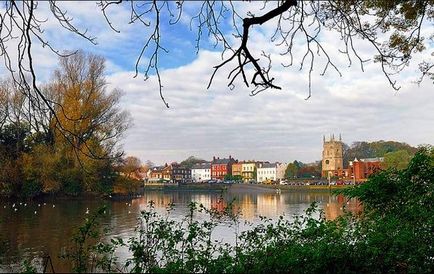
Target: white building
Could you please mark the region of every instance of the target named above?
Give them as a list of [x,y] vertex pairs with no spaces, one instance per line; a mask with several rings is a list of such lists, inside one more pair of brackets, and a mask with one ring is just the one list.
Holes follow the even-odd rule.
[[285,172],[288,164],[286,163],[276,163],[276,178],[277,180],[281,180],[285,178]]
[[192,167],[191,172],[193,182],[200,182],[208,180],[212,179],[211,178],[211,163],[200,163],[196,164]]
[[276,166],[278,166],[274,163],[260,163],[257,169],[257,182],[264,183],[262,182],[270,181],[274,181],[278,178],[276,176],[277,174],[277,170]]

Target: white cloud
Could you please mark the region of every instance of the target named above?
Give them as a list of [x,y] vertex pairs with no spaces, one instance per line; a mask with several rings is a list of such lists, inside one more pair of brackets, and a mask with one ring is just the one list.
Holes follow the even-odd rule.
[[162,74],[164,85],[164,94],[170,105],[170,110],[165,108],[159,97],[155,79],[145,82],[137,79],[133,80],[127,72],[110,75],[109,80],[112,84],[125,90],[124,106],[130,110],[135,120],[135,127],[129,130],[125,143],[127,153],[137,155],[143,160],[150,159],[158,163],[179,161],[191,155],[209,159],[214,155],[225,156],[230,155],[242,159],[251,159],[289,161],[296,159],[304,161],[312,161],[320,158],[322,135],[334,132],[343,134],[344,141],[349,143],[359,140],[369,140],[389,139],[408,142],[413,145],[432,142],[434,118],[434,103],[431,84],[427,83],[419,87],[411,83],[405,84],[400,92],[392,92],[383,76],[371,66],[364,74],[353,67],[342,77],[316,77],[313,85],[315,94],[307,101],[303,99],[307,94],[306,82],[299,80],[303,73],[281,70],[276,75],[284,87],[283,91],[265,92],[253,97],[249,96],[249,90],[241,86],[231,92],[226,86],[225,71],[220,72],[211,89],[207,91],[206,86],[212,71],[212,66],[219,62],[219,53],[202,51],[196,60],[190,64],[176,69],[165,70]]
[[[227,74],[232,66],[227,66],[218,72],[210,89],[206,88],[214,67],[221,62],[220,52],[202,51],[191,63],[175,68],[161,70],[164,88],[163,93],[171,108],[167,110],[160,98],[156,78],[152,77],[145,82],[142,75],[134,79],[132,70],[146,30],[139,26],[126,24],[129,17],[127,8],[123,6],[110,11],[114,26],[122,31],[116,35],[106,23],[101,13],[93,2],[80,2],[79,6],[75,3],[61,2],[79,26],[86,26],[90,34],[98,37],[98,46],[89,48],[89,43],[59,28],[55,22],[49,21],[45,24],[47,37],[56,46],[69,49],[82,48],[104,55],[107,59],[108,79],[111,88],[118,87],[125,92],[121,105],[131,112],[135,125],[127,132],[124,147],[128,154],[139,156],[143,161],[149,159],[157,163],[179,161],[191,155],[209,159],[213,156],[233,156],[240,159],[252,159],[287,162],[292,160],[313,161],[321,158],[322,134],[342,133],[345,143],[361,140],[373,141],[381,139],[403,141],[413,144],[432,143],[434,132],[434,104],[431,81],[426,81],[419,87],[411,82],[415,77],[416,67],[410,67],[398,77],[402,87],[398,93],[392,90],[377,63],[368,63],[365,67],[365,72],[361,72],[359,64],[354,63],[349,69],[347,60],[341,55],[331,55],[342,71],[342,77],[331,70],[324,76],[319,76],[325,61],[324,57],[316,59],[312,85],[313,96],[308,100],[304,100],[308,95],[308,80],[306,68],[299,72],[299,62],[289,68],[280,67],[280,62],[287,62],[288,57],[278,55],[282,50],[269,41],[272,30],[269,23],[253,29],[249,43],[256,57],[263,50],[272,54],[273,64],[272,76],[276,77],[276,84],[283,86],[281,91],[267,91],[252,97],[249,90],[239,80],[234,91],[228,88]],[[58,62],[46,49],[34,48],[40,79],[47,79]],[[334,35],[325,34],[321,37],[324,46],[335,51],[341,42]],[[189,47],[194,41],[179,41],[179,47],[171,50],[175,59],[184,55],[183,46]],[[358,42],[357,46],[364,58],[373,53],[365,43]],[[298,49],[304,45],[300,42],[294,52],[298,61],[304,52]],[[415,61],[434,57],[424,54],[414,56]],[[48,10],[41,7],[41,17],[48,17]],[[260,4],[254,2],[246,4],[246,10]],[[177,39],[171,29],[167,29],[169,38]],[[187,27],[189,23],[183,16],[182,23]],[[170,66],[161,63],[162,69]],[[240,43],[235,39],[230,40],[235,44]]]

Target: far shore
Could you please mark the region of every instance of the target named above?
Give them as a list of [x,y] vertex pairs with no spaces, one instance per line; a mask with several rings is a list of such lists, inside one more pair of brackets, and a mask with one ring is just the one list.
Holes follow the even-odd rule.
[[146,185],[144,188],[145,192],[148,191],[155,191],[159,190],[164,191],[228,191],[237,193],[242,192],[258,193],[263,192],[276,192],[278,191],[283,192],[302,191],[306,192],[307,191],[326,191],[328,192],[333,190],[342,189],[350,186],[344,185],[340,186],[334,185],[329,186],[327,185],[302,185],[298,186],[284,185],[276,185],[254,184],[231,184],[217,183],[213,184],[204,183],[200,184],[191,184],[171,185]]
[[142,195],[148,191],[184,191],[188,192],[192,191],[199,192],[225,192],[225,191],[233,193],[265,193],[288,192],[330,192],[334,190],[342,189],[351,186],[345,185],[338,186],[334,185],[329,186],[325,185],[301,185],[297,186],[287,185],[246,184],[234,184],[216,183],[212,184],[204,183],[196,183],[198,184],[164,185],[146,185],[143,187],[132,193],[115,193],[109,194],[89,193],[85,192],[77,195],[55,194],[44,194],[34,197],[14,197],[0,196],[4,200],[17,201],[22,200],[47,201],[55,199],[66,200],[95,199],[121,200],[134,198]]

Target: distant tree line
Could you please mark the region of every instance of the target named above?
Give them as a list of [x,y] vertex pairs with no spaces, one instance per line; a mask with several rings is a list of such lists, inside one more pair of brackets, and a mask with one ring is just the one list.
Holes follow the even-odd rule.
[[349,161],[353,161],[355,158],[360,159],[367,158],[384,157],[384,168],[393,167],[401,168],[406,167],[411,157],[416,153],[418,149],[409,145],[405,143],[392,141],[387,141],[379,140],[381,141],[369,142],[355,142],[350,146],[344,144],[343,160],[344,164],[344,168],[348,168]]
[[203,159],[197,158],[194,156],[189,156],[188,158],[180,162],[180,164],[182,167],[191,169],[195,164],[206,163],[207,161]]
[[20,197],[31,197],[44,193],[60,193],[75,195],[85,192],[110,193],[118,177],[114,167],[123,165],[119,161],[122,154],[118,147],[118,143],[129,122],[129,115],[118,107],[121,94],[119,90],[107,90],[105,75],[105,60],[98,56],[81,52],[59,60],[59,67],[54,71],[51,81],[43,86],[42,90],[52,111],[44,107],[34,108],[28,94],[12,80],[3,80],[0,84],[0,195]]
[[296,160],[291,163],[289,163],[286,169],[285,174],[285,178],[289,179],[293,179],[298,178],[305,179],[320,178],[321,176],[321,161],[311,164],[306,164]]

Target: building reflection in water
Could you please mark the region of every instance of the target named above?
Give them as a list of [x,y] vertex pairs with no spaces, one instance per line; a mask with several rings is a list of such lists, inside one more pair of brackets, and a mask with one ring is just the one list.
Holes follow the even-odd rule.
[[324,210],[326,219],[333,220],[344,213],[345,211],[349,211],[355,213],[360,213],[362,210],[362,206],[360,202],[359,202],[355,199],[348,199],[346,198],[342,195],[339,195],[335,196],[329,196],[328,199],[327,203],[324,205],[323,210]]
[[[0,201],[0,241],[7,250],[2,259],[4,265],[0,265],[0,272],[12,271],[14,266],[19,267],[24,258],[42,258],[44,253],[50,254],[56,272],[70,272],[71,266],[65,260],[61,260],[58,256],[65,252],[66,248],[71,245],[71,238],[76,228],[81,225],[87,216],[85,212],[89,209],[91,214],[103,205],[107,204],[107,211],[103,218],[102,223],[111,229],[107,239],[111,237],[121,237],[126,239],[134,235],[140,212],[146,209],[150,201],[154,202],[155,209],[164,215],[168,205],[174,203],[174,209],[171,213],[170,217],[181,221],[189,212],[188,204],[193,201],[220,212],[224,211],[229,202],[233,201],[232,214],[240,212],[240,221],[244,220],[254,224],[259,222],[259,216],[274,218],[281,215],[291,218],[294,214],[301,215],[309,206],[313,202],[318,202],[319,208],[324,210],[326,219],[334,219],[346,210],[357,212],[362,210],[362,206],[355,200],[347,200],[342,196],[334,196],[327,192],[285,192],[278,194],[273,192],[265,193],[233,193],[229,191],[223,194],[219,192],[155,191],[146,193],[142,197],[121,201],[87,200],[83,199],[71,200],[46,201],[46,206],[39,202],[29,202],[26,207],[22,206],[16,212],[12,208],[12,202]],[[216,231],[216,237],[223,238],[233,231],[219,227]],[[117,255],[121,260],[127,258],[129,254],[127,249],[122,249]],[[205,214],[197,214],[198,218],[204,218]],[[248,229],[247,225],[242,229]]]
[[158,192],[152,192],[148,193],[142,198],[133,200],[131,204],[138,204],[140,210],[145,210],[148,206],[149,202],[153,201],[155,208],[160,211],[166,209],[169,204],[173,203],[178,214],[175,215],[184,215],[188,213],[187,209],[190,202],[195,202],[198,204],[202,204],[205,208],[214,210],[221,213],[225,210],[229,203],[232,203],[232,214],[239,213],[241,219],[248,221],[258,220],[259,216],[271,218],[283,215],[287,216],[300,215],[315,201],[318,205],[319,209],[323,210],[327,219],[334,219],[340,215],[346,210],[353,212],[358,212],[362,210],[360,203],[353,199],[347,200],[343,195],[334,196],[327,192],[300,192],[280,193],[249,193],[241,194],[225,193],[223,196],[217,192],[206,193]]

